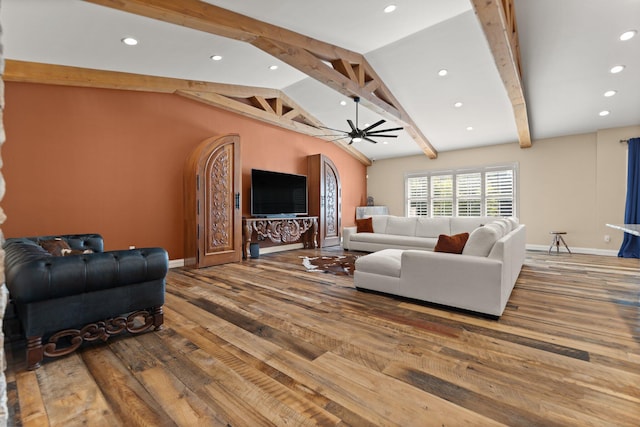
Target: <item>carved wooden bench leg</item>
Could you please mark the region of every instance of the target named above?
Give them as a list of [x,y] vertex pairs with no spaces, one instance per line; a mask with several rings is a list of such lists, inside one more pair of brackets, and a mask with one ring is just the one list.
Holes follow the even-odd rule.
[[153,327],[154,325],[156,331],[164,329],[163,324],[163,309],[162,305],[157,307],[152,308],[153,323]]
[[44,356],[44,351],[42,343],[42,336],[32,336],[27,339],[27,370],[34,370],[39,368]]

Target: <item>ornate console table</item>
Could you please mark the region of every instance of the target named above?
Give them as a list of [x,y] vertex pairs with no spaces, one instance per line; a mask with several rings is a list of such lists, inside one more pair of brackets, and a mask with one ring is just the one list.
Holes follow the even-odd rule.
[[257,242],[266,241],[274,245],[298,243],[302,243],[305,248],[317,248],[318,221],[318,217],[292,217],[290,218],[243,218],[243,258],[249,258],[249,246],[252,241]]

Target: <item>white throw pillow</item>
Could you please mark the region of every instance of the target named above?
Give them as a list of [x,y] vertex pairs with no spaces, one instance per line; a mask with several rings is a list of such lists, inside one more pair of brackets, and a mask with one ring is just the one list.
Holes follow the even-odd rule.
[[505,218],[501,218],[495,221],[497,222],[504,225],[505,227],[505,235],[511,232],[513,229],[511,222],[510,222]]
[[490,224],[486,226],[476,228],[470,235],[466,243],[462,253],[464,255],[487,257],[494,245],[496,241],[500,239],[499,233],[495,227],[491,227]]
[[518,218],[514,217],[506,217],[508,218],[504,218],[511,223],[512,229],[512,230],[516,229],[519,225],[519,221]]
[[493,228],[497,231],[499,236],[498,239],[503,237],[506,233],[507,235],[506,227],[504,224],[494,221],[485,225],[488,227]]

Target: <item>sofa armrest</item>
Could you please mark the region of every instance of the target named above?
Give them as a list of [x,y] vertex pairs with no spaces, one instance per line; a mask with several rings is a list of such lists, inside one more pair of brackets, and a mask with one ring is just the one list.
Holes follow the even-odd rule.
[[35,259],[31,257],[25,262],[18,262],[7,266],[6,275],[6,282],[13,300],[18,304],[22,304],[86,293],[138,283],[164,279],[168,270],[168,253],[162,248],[143,248],[139,249],[114,251],[60,257],[44,256]]
[[481,257],[445,253],[414,250],[403,251],[401,262],[401,289],[402,295],[423,300],[498,316],[502,314],[507,301],[503,301],[501,289],[503,285],[502,276],[503,263],[498,260]]
[[348,226],[350,227],[345,227],[343,228],[342,237],[343,248],[347,250],[351,249],[350,248],[350,239],[351,235],[357,233],[357,227],[355,226]]

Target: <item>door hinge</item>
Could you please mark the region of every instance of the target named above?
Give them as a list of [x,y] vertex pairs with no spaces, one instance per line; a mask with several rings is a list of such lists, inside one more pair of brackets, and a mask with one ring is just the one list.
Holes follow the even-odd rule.
[[240,208],[240,193],[236,193],[235,196],[235,208],[238,209]]

